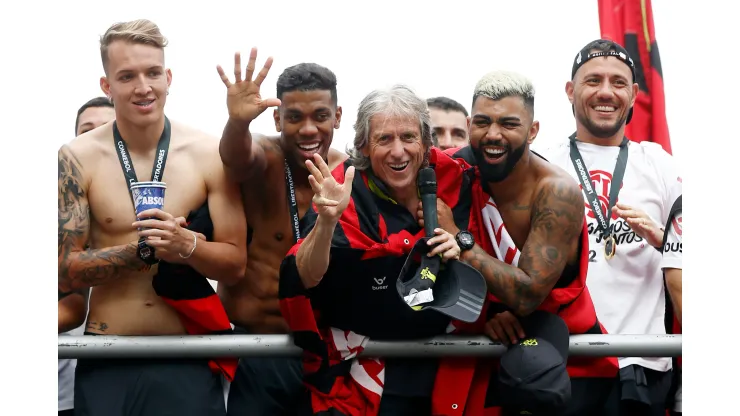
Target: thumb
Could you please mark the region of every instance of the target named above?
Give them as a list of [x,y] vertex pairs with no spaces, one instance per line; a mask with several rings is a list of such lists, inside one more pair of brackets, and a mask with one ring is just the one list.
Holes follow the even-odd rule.
[[271,107],[276,107],[281,105],[281,100],[276,98],[272,98],[264,100],[260,103],[260,107],[264,110]]
[[355,168],[354,166],[350,166],[347,170],[345,174],[344,186],[348,193],[351,192],[352,188],[353,181],[355,174]]

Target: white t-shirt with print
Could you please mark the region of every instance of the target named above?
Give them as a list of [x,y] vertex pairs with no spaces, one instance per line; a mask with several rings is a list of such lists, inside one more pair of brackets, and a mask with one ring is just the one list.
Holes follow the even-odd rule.
[[[667,234],[661,265],[662,269],[672,268],[675,269],[682,269],[682,211],[678,210],[665,231]],[[682,412],[682,380],[679,379],[679,382],[675,397],[675,403],[674,410],[678,412]]]
[[669,268],[682,269],[682,211],[678,210],[665,231],[668,235],[667,236],[662,258],[661,267],[663,269]]
[[[665,294],[661,267],[661,253],[636,234],[625,221],[612,215],[609,223],[617,242],[616,255],[608,261],[604,255],[604,243],[599,229],[597,233],[598,221],[586,199],[584,208],[588,224],[590,249],[587,283],[599,320],[610,334],[664,334]],[[656,143],[646,142],[630,142],[628,146],[628,159],[622,185],[617,201],[647,213],[658,226],[662,227],[666,222],[674,201],[682,194],[681,176],[673,158]],[[619,150],[618,146],[601,146],[587,143],[577,142],[578,149],[590,175],[592,184],[597,193],[602,211],[606,211],[609,200],[610,188]],[[580,186],[578,175],[570,158],[570,140],[565,141],[539,153],[548,160],[567,171]],[[621,357],[620,368],[635,364],[658,371],[669,371],[672,366],[670,357]]]

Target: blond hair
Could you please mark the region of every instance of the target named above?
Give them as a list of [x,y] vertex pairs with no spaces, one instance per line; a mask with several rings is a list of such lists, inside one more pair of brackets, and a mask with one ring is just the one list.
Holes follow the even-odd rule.
[[535,94],[535,90],[531,81],[525,76],[516,72],[501,70],[490,72],[482,77],[476,84],[474,92],[473,105],[477,97],[482,96],[494,100],[498,100],[510,96],[516,96],[521,97],[526,105],[533,111]]
[[150,20],[144,19],[139,19],[133,21],[114,23],[100,38],[100,49],[103,66],[105,71],[108,61],[108,48],[114,41],[121,40],[131,43],[150,45],[162,49],[167,46],[168,41],[162,34],[158,26]]

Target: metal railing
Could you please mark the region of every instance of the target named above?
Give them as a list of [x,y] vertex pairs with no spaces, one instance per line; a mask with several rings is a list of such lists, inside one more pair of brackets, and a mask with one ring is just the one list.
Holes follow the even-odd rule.
[[[295,346],[290,336],[281,335],[147,336],[58,336],[58,358],[202,358],[255,356],[264,357],[297,356],[302,350]],[[384,342],[380,341],[368,341],[362,356],[391,357],[434,357],[469,356],[498,357],[506,351],[506,346],[484,337],[441,336],[425,340]],[[674,357],[682,355],[682,335],[571,335],[570,340],[570,355],[575,356],[663,357]]]

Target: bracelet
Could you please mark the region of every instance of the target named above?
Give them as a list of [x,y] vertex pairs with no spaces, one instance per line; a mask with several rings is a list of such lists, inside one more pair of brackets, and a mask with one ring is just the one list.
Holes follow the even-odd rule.
[[193,247],[187,256],[183,256],[182,254],[178,253],[179,256],[183,259],[187,259],[191,257],[197,245],[197,237],[195,233],[193,233],[192,232],[194,240]]

